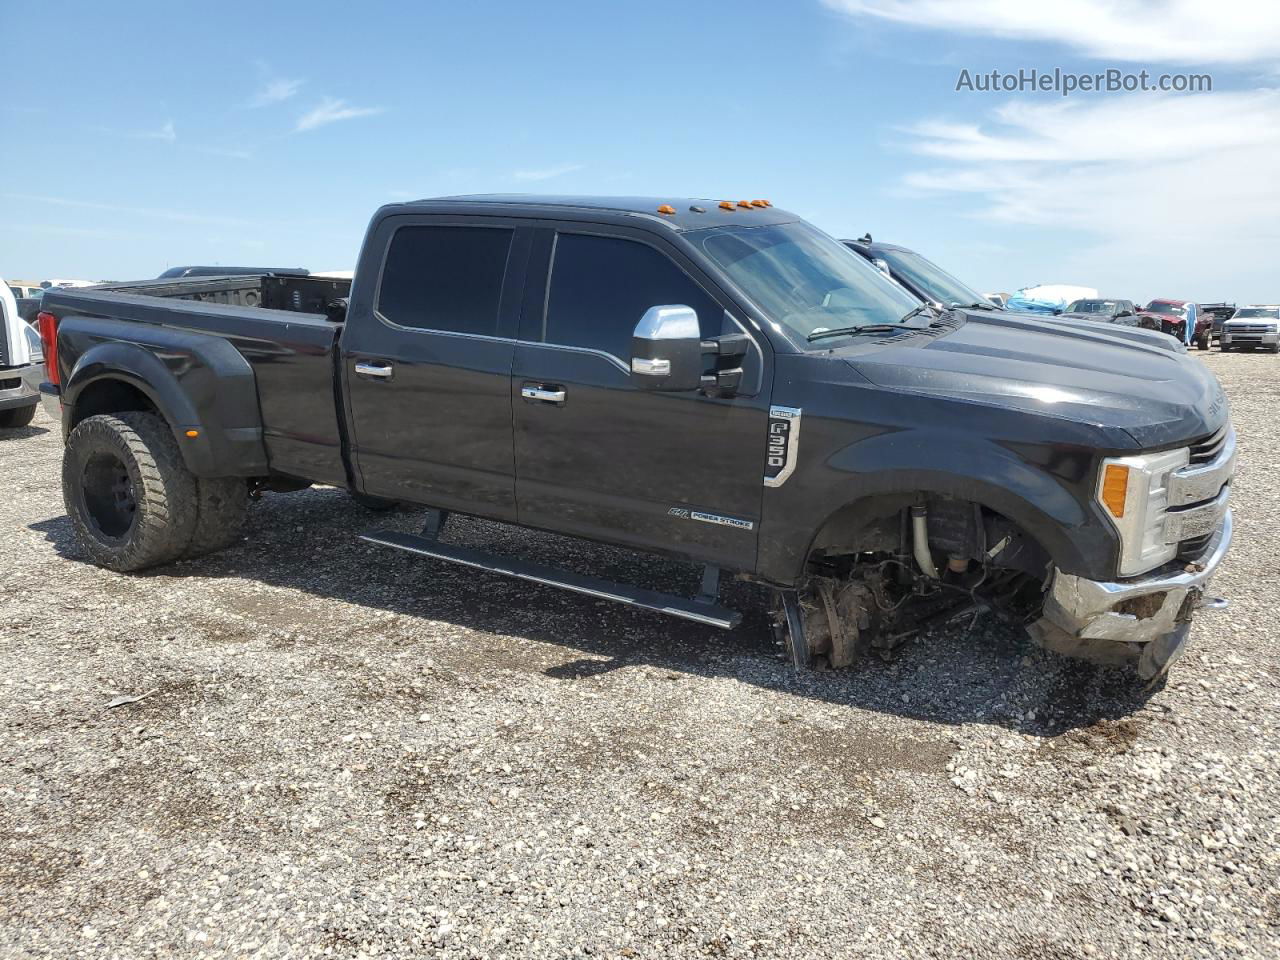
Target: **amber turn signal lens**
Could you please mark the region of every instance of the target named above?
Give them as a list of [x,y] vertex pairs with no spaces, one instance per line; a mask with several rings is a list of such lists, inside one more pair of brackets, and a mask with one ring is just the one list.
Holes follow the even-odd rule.
[[185,430],[185,436],[189,438],[195,438],[199,436],[199,432],[193,429]]
[[718,206],[722,209],[729,210],[731,211],[735,209],[734,204],[729,201],[721,201]]
[[1125,510],[1130,467],[1114,464],[1108,464],[1105,469],[1102,487],[1102,501],[1115,518],[1123,518]]
[[657,212],[666,215],[673,215],[677,212],[674,207],[668,204],[663,204],[657,207]]

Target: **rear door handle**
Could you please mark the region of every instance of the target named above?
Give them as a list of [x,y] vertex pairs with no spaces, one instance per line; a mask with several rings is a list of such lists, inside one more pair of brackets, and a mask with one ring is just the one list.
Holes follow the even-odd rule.
[[557,404],[564,404],[566,396],[565,390],[561,387],[550,388],[544,385],[526,384],[521,387],[521,396],[525,399]]
[[382,362],[367,362],[362,361],[356,363],[354,368],[356,373],[362,376],[383,379],[389,379],[393,377],[394,372],[394,368],[390,363]]

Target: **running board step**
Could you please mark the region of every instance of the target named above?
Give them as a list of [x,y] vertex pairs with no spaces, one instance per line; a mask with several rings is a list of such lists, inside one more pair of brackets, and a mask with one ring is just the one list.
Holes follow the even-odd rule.
[[359,535],[363,541],[428,557],[634,606],[727,630],[738,626],[742,618],[740,613],[715,604],[617,583],[513,558],[503,557],[417,535],[394,531],[374,531]]

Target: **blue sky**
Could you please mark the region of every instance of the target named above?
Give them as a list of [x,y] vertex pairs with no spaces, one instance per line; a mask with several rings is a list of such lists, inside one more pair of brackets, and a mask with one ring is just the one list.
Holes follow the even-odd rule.
[[[913,247],[981,290],[1008,290],[1038,282],[1082,283],[1116,297],[1280,301],[1280,161],[1280,19],[1275,4],[1073,0],[1052,7],[1001,0],[795,0],[791,2],[377,3],[76,4],[6,0],[0,11],[7,52],[0,70],[0,111],[9,137],[0,158],[0,274],[12,279],[145,277],[178,263],[299,265],[318,270],[351,268],[370,212],[385,202],[439,194],[517,191],[770,199],[839,236],[872,235]],[[1089,72],[1107,68],[1210,71],[1213,93],[1170,95],[956,93],[958,72],[1037,68]]]

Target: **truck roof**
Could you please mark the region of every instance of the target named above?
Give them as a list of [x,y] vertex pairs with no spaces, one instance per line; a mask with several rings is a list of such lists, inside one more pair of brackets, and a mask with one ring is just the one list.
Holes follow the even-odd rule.
[[[798,220],[798,215],[770,206],[751,206],[751,201],[726,201],[700,198],[514,194],[490,194],[436,197],[390,205],[384,209],[399,209],[403,211],[475,213],[478,205],[493,215],[554,217],[561,219],[609,222],[639,218],[662,223],[678,232],[701,229],[733,223],[752,225],[776,224]],[[660,212],[659,207],[673,208],[673,213]],[[733,204],[730,209],[721,208],[721,202]]]

